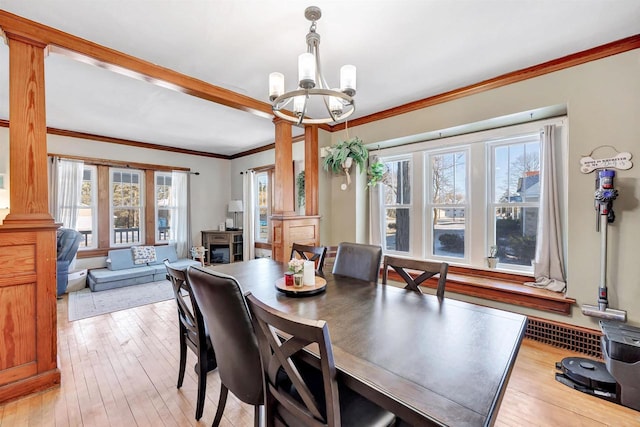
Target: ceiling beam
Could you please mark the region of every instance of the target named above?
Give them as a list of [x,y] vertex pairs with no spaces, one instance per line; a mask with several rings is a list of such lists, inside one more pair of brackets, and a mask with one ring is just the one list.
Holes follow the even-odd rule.
[[253,114],[270,120],[274,118],[271,105],[244,95],[220,87],[103,46],[2,10],[0,10],[0,27],[5,33],[49,46],[49,50],[92,65],[100,67],[153,84]]

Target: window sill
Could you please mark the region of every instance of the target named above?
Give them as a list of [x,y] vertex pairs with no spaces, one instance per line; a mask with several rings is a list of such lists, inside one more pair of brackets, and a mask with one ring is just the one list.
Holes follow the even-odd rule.
[[[570,314],[571,306],[576,303],[575,299],[565,297],[564,294],[542,289],[534,288],[522,284],[534,280],[529,276],[501,272],[481,270],[464,267],[450,266],[447,278],[446,291],[535,309],[566,315]],[[430,278],[422,286],[435,289],[437,285],[437,278]],[[390,270],[388,274],[390,280],[403,282],[402,278],[394,271]]]
[[271,243],[263,242],[255,242],[254,247],[258,249],[272,250],[272,245]]

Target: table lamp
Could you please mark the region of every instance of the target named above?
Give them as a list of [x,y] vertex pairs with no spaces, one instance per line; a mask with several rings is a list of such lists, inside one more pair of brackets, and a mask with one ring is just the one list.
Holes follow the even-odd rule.
[[243,212],[243,204],[242,200],[231,200],[228,207],[228,211],[233,213],[234,215],[234,226],[236,229],[239,228],[237,222],[237,213],[239,212]]

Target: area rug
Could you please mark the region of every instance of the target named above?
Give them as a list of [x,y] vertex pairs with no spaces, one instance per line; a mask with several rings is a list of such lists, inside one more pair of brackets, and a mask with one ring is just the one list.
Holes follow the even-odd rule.
[[96,292],[92,292],[89,288],[70,293],[68,298],[68,320],[73,321],[131,308],[163,301],[174,298],[172,286],[168,280],[154,282]]

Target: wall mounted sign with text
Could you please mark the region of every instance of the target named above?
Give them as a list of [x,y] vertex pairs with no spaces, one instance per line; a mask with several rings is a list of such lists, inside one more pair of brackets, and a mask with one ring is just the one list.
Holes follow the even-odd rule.
[[581,165],[581,172],[586,174],[598,169],[615,169],[626,170],[630,169],[633,165],[631,161],[632,155],[627,152],[621,152],[613,157],[596,159],[590,156],[583,157],[580,161]]

